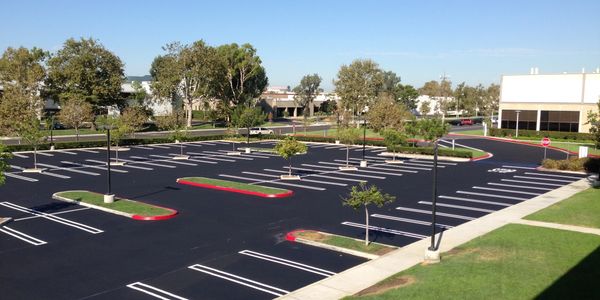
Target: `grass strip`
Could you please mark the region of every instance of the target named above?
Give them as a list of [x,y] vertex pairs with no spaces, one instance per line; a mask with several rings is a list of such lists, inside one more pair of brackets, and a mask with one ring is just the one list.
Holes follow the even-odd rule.
[[66,191],[64,192],[57,193],[57,195],[65,198],[71,199],[78,202],[82,202],[118,211],[126,213],[145,217],[160,216],[170,214],[174,211],[171,210],[148,204],[132,200],[120,198],[115,198],[114,203],[104,203],[103,196],[102,194],[86,191]]
[[580,192],[564,200],[542,210],[528,216],[524,219],[539,221],[556,223],[596,228],[600,228],[600,189],[590,188]]
[[441,263],[429,265],[418,265],[397,274],[359,293],[363,297],[353,296],[344,299],[537,299],[586,299],[597,298],[597,284],[600,277],[600,237],[588,234],[523,225],[510,224],[484,235],[443,254]]
[[378,255],[382,255],[387,253],[396,249],[396,248],[380,244],[375,243],[371,243],[367,246],[363,240],[359,240],[342,236],[331,234],[325,234],[320,232],[309,230],[304,231],[300,231],[295,233],[295,237],[303,239],[322,243],[342,248],[373,254]]
[[205,184],[242,190],[262,193],[267,194],[279,194],[288,192],[288,190],[261,186],[257,185],[253,185],[232,181],[217,179],[202,177],[185,177],[179,179],[183,180],[188,181],[196,183]]

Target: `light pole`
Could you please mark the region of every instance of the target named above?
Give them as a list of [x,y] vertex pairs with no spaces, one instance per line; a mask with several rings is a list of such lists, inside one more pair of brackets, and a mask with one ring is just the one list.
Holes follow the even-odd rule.
[[367,162],[365,158],[366,148],[366,131],[367,127],[366,120],[366,114],[370,108],[367,106],[366,105],[362,112],[363,114],[363,143],[362,156],[362,160],[360,163],[360,167],[367,167]]
[[439,249],[435,246],[436,224],[436,216],[437,194],[437,176],[438,154],[438,142],[437,138],[434,142],[434,150],[433,171],[432,169],[433,175],[432,202],[432,211],[431,234],[431,239],[430,246],[426,249],[425,260],[432,263],[440,261],[439,253]]
[[515,137],[518,137],[519,123],[519,116],[521,111],[519,110],[514,111],[516,112],[516,130]]
[[55,118],[53,114],[51,118],[50,131],[50,140],[51,150],[54,150],[55,146],[54,147],[53,135],[53,131],[55,124]]
[[113,203],[114,201],[114,194],[112,194],[111,189],[111,173],[110,152],[110,127],[106,126],[105,128],[107,131],[107,153],[106,157],[107,173],[107,192],[104,196],[104,203]]

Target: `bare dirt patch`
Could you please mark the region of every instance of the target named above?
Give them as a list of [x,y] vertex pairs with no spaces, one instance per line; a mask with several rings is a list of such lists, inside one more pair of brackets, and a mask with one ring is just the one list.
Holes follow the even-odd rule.
[[356,296],[364,296],[375,295],[383,293],[389,290],[404,287],[412,284],[416,282],[416,278],[414,276],[405,275],[401,276],[398,276],[384,280],[384,281],[372,286],[357,293]]
[[328,236],[322,233],[316,231],[312,231],[306,230],[308,231],[302,231],[295,233],[296,237],[318,242],[322,242],[328,238]]

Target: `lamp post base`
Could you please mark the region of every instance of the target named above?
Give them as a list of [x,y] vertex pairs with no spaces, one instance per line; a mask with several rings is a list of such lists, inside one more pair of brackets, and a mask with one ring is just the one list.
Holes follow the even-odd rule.
[[367,162],[366,160],[362,160],[361,162],[360,160],[360,167],[367,167]]
[[115,195],[113,194],[105,194],[103,197],[104,203],[113,203],[114,201],[114,199]]
[[429,264],[438,263],[440,262],[440,255],[439,250],[430,250],[428,247],[425,252],[424,262]]

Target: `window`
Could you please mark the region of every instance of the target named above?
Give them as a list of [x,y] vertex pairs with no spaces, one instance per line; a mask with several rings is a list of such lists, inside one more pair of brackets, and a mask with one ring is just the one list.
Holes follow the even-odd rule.
[[[537,111],[533,110],[521,110],[519,114],[519,129],[536,130]],[[517,115],[516,110],[503,110],[502,113],[501,128],[516,129],[517,119]]]
[[540,122],[540,130],[545,131],[559,131],[574,132],[578,132],[579,128],[579,111],[541,111]]

